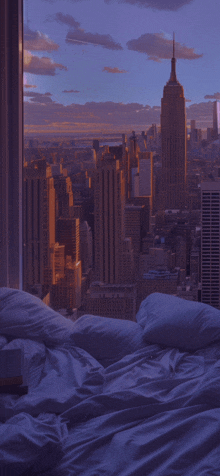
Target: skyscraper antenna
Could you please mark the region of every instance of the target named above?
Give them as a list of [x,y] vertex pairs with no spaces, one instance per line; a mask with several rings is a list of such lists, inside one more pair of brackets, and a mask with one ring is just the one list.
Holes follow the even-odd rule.
[[173,56],[171,60],[171,72],[170,81],[175,82],[177,81],[176,76],[176,70],[175,66],[176,62],[175,53],[175,34],[173,31]]

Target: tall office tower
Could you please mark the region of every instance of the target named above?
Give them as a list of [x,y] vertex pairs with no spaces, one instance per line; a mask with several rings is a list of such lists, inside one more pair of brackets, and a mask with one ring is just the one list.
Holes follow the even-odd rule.
[[177,80],[176,75],[175,43],[173,39],[173,57],[171,61],[171,73],[169,81],[166,84],[163,91],[163,97],[161,101],[161,127],[162,149],[162,162],[163,184],[163,198],[164,208],[175,209],[180,209],[184,207],[185,203],[186,177],[186,166],[187,162],[186,153],[186,124],[185,103],[184,92],[183,88]]
[[67,217],[73,216],[74,212],[74,207],[73,209],[74,204],[72,187],[72,183],[70,177],[65,177],[61,175],[59,175],[54,177],[54,185],[56,193],[56,219],[61,218],[59,217],[64,217],[69,218]]
[[132,197],[150,197],[152,203],[153,187],[153,153],[146,151],[144,152],[138,152],[138,168],[132,168],[131,172],[132,176]]
[[125,233],[126,237],[130,237],[132,249],[133,249],[134,270],[134,274],[136,281],[139,277],[139,262],[141,250],[141,243],[143,235],[143,229],[145,206],[143,205],[126,204],[125,209]]
[[59,243],[55,243],[54,248],[54,253],[53,280],[53,284],[58,282],[60,279],[64,278],[65,272],[65,245],[60,245]]
[[220,102],[218,101],[214,101],[213,106],[213,132],[216,139],[217,139],[219,134],[220,134]]
[[106,152],[98,162],[95,177],[94,203],[95,235],[95,269],[96,279],[101,282],[107,284],[122,283],[122,271],[123,265],[122,260],[122,256],[124,233],[124,225],[123,221],[125,194],[125,182],[123,172],[119,164],[119,160],[116,160],[114,155]]
[[90,226],[89,226],[87,221],[84,221],[80,223],[80,258],[82,265],[82,273],[84,274],[88,272],[88,270],[92,268],[93,262],[93,256],[92,252],[93,252],[92,232]]
[[93,139],[93,148],[97,153],[99,150],[99,140],[97,139]]
[[[64,270],[64,274],[59,276],[55,281],[51,291],[51,304],[55,309],[68,308],[78,308],[81,303],[81,288],[82,274],[80,256],[80,222],[79,218],[70,218],[60,217],[56,223],[56,237],[60,247],[60,255],[61,253],[61,245],[65,245],[64,257],[65,261]],[[55,262],[55,268],[59,264]]]
[[129,139],[130,144],[129,148],[130,158],[130,164],[131,168],[133,167],[137,167],[138,165],[138,149],[137,136],[135,135],[135,131],[132,131],[132,136],[130,136],[130,141]]
[[47,293],[52,283],[52,254],[55,242],[55,197],[54,180],[51,176],[51,170],[47,165],[46,160],[36,160],[24,168],[24,180],[23,184],[24,198],[23,223],[24,223],[23,235],[24,243],[24,290],[30,292],[37,287],[42,289],[42,296]]
[[201,185],[201,194],[202,224],[201,257],[201,269],[202,291],[202,297],[201,299],[203,303],[209,304],[219,309],[220,307],[220,182],[203,182]]
[[61,245],[65,245],[65,256],[71,256],[73,262],[78,262],[80,259],[80,222],[79,218],[66,218],[62,217],[57,220],[56,225],[56,241],[60,243]]

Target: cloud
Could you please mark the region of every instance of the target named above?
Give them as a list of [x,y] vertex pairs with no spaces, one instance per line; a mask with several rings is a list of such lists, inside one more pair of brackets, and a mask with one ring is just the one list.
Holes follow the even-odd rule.
[[72,15],[68,14],[64,14],[61,12],[57,12],[56,14],[47,16],[46,21],[56,21],[61,24],[64,24],[71,27],[66,36],[66,43],[77,45],[87,45],[100,46],[112,50],[122,50],[123,48],[119,43],[115,42],[111,35],[107,34],[103,34],[87,32],[80,28],[80,23],[74,19]]
[[[164,33],[157,33],[153,34],[151,33],[147,33],[140,36],[139,38],[130,40],[126,43],[129,50],[137,51],[138,52],[147,54],[149,60],[157,61],[161,61],[161,59],[169,59],[172,57],[172,53],[173,41],[165,37]],[[175,54],[176,58],[184,59],[188,59],[190,60],[199,58],[203,56],[195,53],[194,48],[190,48],[177,42],[175,44]]]
[[25,92],[22,94],[26,97],[32,98],[31,99],[31,103],[37,103],[44,104],[52,103],[54,102],[51,98],[52,94],[48,92],[44,93],[45,94],[34,92]]
[[127,73],[127,71],[125,70],[119,70],[118,67],[113,67],[115,68],[109,67],[104,67],[102,71],[104,72],[105,71],[109,73]]
[[59,103],[49,101],[46,108],[41,104],[45,102],[45,95],[40,95],[29,93],[28,96],[33,98],[31,102],[24,102],[24,115],[25,125],[30,126],[39,125],[44,126],[55,122],[60,124],[67,123],[74,126],[75,123],[80,124],[92,124],[90,125],[105,124],[114,125],[118,127],[122,124],[126,124],[132,128],[134,124],[140,124],[142,128],[147,126],[145,124],[160,123],[160,107],[156,106],[152,108],[148,105],[146,106],[136,103],[122,104],[124,103],[115,103],[110,101],[106,102],[89,102],[83,105],[73,103],[73,104],[65,106]]
[[121,50],[123,49],[121,45],[120,44],[115,42],[113,38],[108,34],[104,34],[85,32],[84,30],[80,29],[73,30],[75,31],[70,30],[67,34],[66,39],[66,43],[68,43],[74,45],[83,45],[88,44],[86,45],[100,46],[112,50]]
[[[160,124],[160,114],[161,110],[160,106],[151,107],[137,103],[131,103],[127,104],[110,102],[89,102],[83,105],[73,103],[73,104],[66,106],[51,100],[51,93],[40,94],[28,92],[28,97],[32,98],[31,102],[24,101],[24,117],[25,131],[32,131],[37,130],[41,132],[56,130],[57,132],[66,130],[70,131],[79,130],[115,130],[122,131],[127,129],[134,130],[145,130],[153,123]],[[213,115],[213,101],[189,105],[186,109],[188,124],[191,119],[196,120],[196,127],[204,129],[208,127],[212,127]],[[52,127],[56,122],[56,126]]]
[[[52,4],[56,2],[58,0],[45,0],[43,1],[47,1],[47,2]],[[73,3],[81,2],[83,0],[69,0]]]
[[[136,6],[161,10],[175,11],[179,9],[185,5],[189,4],[194,0],[116,0],[119,3],[127,3],[132,5],[136,5]],[[50,3],[54,3],[58,0],[43,0]],[[72,4],[82,0],[71,0]],[[108,4],[115,0],[106,0],[104,0]]]
[[214,99],[218,100],[219,99],[220,101],[220,93],[218,92],[216,93],[215,93],[212,95],[207,95],[203,98],[208,99]]
[[[120,3],[127,3],[133,5],[135,5],[141,7],[150,8],[160,10],[175,11],[188,4],[192,2],[194,0],[117,0],[119,4]],[[111,3],[112,0],[105,0],[106,3]]]
[[46,21],[55,21],[61,24],[65,24],[69,26],[69,27],[78,28],[80,27],[80,23],[79,22],[75,20],[73,16],[69,14],[64,14],[61,12],[57,12],[56,14],[52,15],[48,15]]
[[28,50],[35,51],[48,51],[57,50],[59,49],[59,45],[57,44],[46,35],[42,33],[39,31],[34,31],[30,29],[26,26],[24,26],[24,48]]
[[65,70],[67,70],[67,67],[61,64],[53,62],[54,61],[47,57],[42,57],[40,58],[31,54],[28,50],[24,50],[24,72],[33,74],[42,75],[47,75],[54,76],[56,73],[56,69]]
[[196,127],[201,128],[203,128],[212,127],[213,121],[213,103],[214,102],[210,101],[208,102],[204,102],[196,104],[189,105],[186,109],[187,113],[187,118],[188,120],[192,120],[192,119],[196,120]]
[[72,90],[74,89],[70,90],[64,90],[61,92],[66,93],[80,93],[80,91],[76,90]]

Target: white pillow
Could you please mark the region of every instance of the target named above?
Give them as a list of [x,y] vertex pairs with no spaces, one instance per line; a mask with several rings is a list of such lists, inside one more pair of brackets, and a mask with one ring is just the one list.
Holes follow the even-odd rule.
[[170,295],[159,293],[153,293],[146,298],[142,303],[136,317],[137,322],[142,326],[143,330],[144,339],[147,343],[163,345],[170,347],[174,347],[188,351],[200,349],[216,341],[220,340],[220,311],[208,305],[202,303],[186,300]]
[[136,322],[92,315],[84,315],[74,322],[73,338],[75,345],[85,350],[97,360],[105,367],[119,360],[128,354],[130,354],[141,348],[146,347],[143,338],[143,330]]
[[55,346],[59,344],[70,343],[85,350],[104,366],[107,366],[119,360],[126,355],[135,351],[141,347],[145,346],[142,335],[144,330],[135,322],[89,315],[84,315],[75,322],[69,320],[50,308],[38,298],[28,293],[10,288],[0,288],[0,334],[14,338],[26,338],[42,342],[47,346]]
[[25,292],[15,289],[1,287],[0,290],[0,334],[13,337],[14,338],[27,338],[40,341],[45,343],[45,345],[52,346],[71,340],[71,336],[74,326],[73,322],[67,319],[46,305],[37,297]]

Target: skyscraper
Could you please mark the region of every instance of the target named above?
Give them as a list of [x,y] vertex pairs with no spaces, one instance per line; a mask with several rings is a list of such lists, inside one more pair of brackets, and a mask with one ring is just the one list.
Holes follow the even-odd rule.
[[97,165],[97,169],[95,179],[94,207],[95,211],[95,267],[97,280],[106,284],[121,283],[122,255],[122,244],[124,236],[124,229],[123,218],[125,194],[125,186],[123,172],[119,164],[119,160],[116,160],[114,155],[110,153],[105,153]]
[[183,88],[176,78],[175,42],[173,39],[173,56],[171,62],[171,73],[170,78],[164,87],[163,93],[163,97],[161,101],[161,128],[162,150],[162,162],[163,184],[163,204],[164,208],[175,209],[180,209],[184,207],[185,203],[186,181],[186,124],[185,103],[184,92]]
[[220,309],[220,182],[202,182],[201,187],[202,213],[202,229],[201,252],[201,268],[202,290],[202,302],[213,306]]
[[217,139],[219,134],[220,134],[220,102],[218,101],[214,101],[213,106],[213,131],[215,139]]
[[23,185],[24,197],[24,208],[23,212],[24,222],[23,236],[24,240],[24,290],[30,292],[37,287],[42,288],[42,295],[47,294],[52,283],[52,252],[55,242],[55,197],[54,180],[51,174],[51,169],[47,164],[45,159],[34,161],[24,167],[24,181]]

